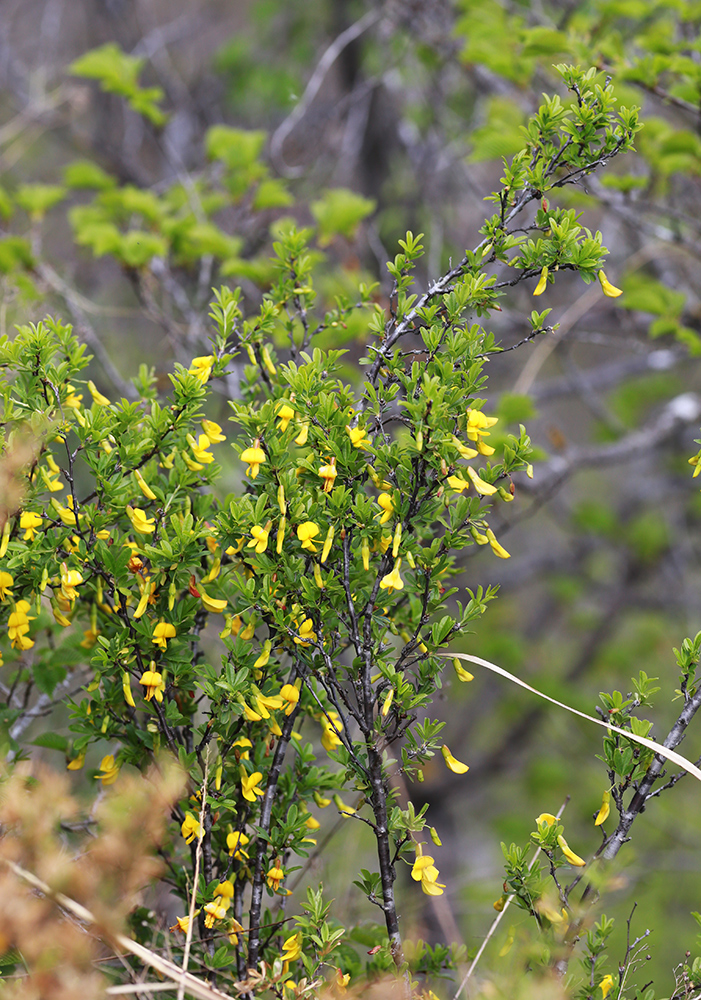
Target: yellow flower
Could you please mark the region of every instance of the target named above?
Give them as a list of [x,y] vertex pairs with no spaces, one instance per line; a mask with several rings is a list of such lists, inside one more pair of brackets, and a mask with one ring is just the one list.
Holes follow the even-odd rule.
[[600,826],[605,822],[609,815],[610,811],[610,791],[604,791],[602,798],[602,803],[595,819],[595,826]]
[[95,630],[91,628],[83,631],[84,638],[80,644],[81,647],[87,649],[92,649],[95,645],[97,640],[97,636],[101,634],[99,629]]
[[289,404],[284,402],[278,411],[278,417],[279,421],[278,428],[281,432],[285,432],[291,420],[295,416],[295,411]]
[[[127,671],[123,671],[122,676],[122,684],[124,697],[126,702],[129,706],[134,708],[136,707],[131,689],[130,676]],[[147,671],[143,676],[145,677],[149,672]]]
[[339,736],[339,732],[343,729],[339,716],[335,711],[330,711],[321,718],[322,728],[322,734],[321,741],[322,745],[327,752],[331,752],[337,747],[342,745],[342,741]]
[[541,275],[536,287],[533,293],[534,296],[538,296],[542,294],[545,289],[547,285],[548,273],[548,267],[544,266],[541,271]]
[[233,899],[234,891],[233,884],[229,879],[225,879],[216,886],[213,893],[215,897],[219,896],[224,898]]
[[4,603],[8,594],[12,595],[11,593],[14,582],[12,575],[5,571],[0,571],[0,598]]
[[320,532],[320,528],[315,522],[308,521],[302,523],[297,530],[297,536],[302,544],[302,548],[314,552],[318,551],[312,540]]
[[187,433],[186,439],[195,457],[196,461],[204,465],[214,463],[214,457],[208,450],[211,444],[210,440],[205,434],[201,434],[196,441],[193,435]]
[[323,491],[327,493],[331,491],[333,487],[334,481],[338,474],[338,473],[335,467],[336,458],[331,456],[329,464],[321,466],[318,470],[318,475],[324,480]]
[[623,291],[610,283],[603,270],[599,270],[598,276],[604,295],[608,297],[617,297],[623,294]]
[[25,511],[20,515],[20,529],[24,530],[23,540],[32,541],[36,536],[37,530],[42,523],[43,519],[39,514],[33,512]]
[[104,773],[97,775],[103,786],[112,785],[116,780],[120,769],[120,765],[115,763],[115,757],[111,754],[103,757],[100,766],[100,771]]
[[351,978],[350,973],[343,974],[341,968],[336,968],[335,986],[338,992],[345,993],[346,989]]
[[260,653],[254,664],[254,669],[260,669],[265,666],[266,666],[270,658],[272,646],[271,640],[265,640]]
[[207,382],[210,376],[215,360],[213,356],[202,356],[193,359],[188,373],[195,375],[203,384]]
[[582,867],[586,865],[585,861],[570,849],[563,835],[559,835],[557,839],[566,860],[572,865],[576,867]]
[[326,798],[321,795],[318,791],[314,791],[313,795],[316,805],[320,808],[324,808],[328,807],[331,803],[331,799]]
[[369,570],[369,543],[367,538],[363,538],[361,545],[361,555],[364,569],[367,571]]
[[102,406],[111,406],[110,400],[98,391],[94,382],[91,380],[86,384],[95,403]]
[[207,436],[211,443],[217,443],[226,439],[222,432],[222,427],[216,422],[205,419],[202,419],[201,425],[206,436]]
[[185,840],[186,844],[190,844],[195,838],[202,839],[204,832],[198,819],[191,812],[186,812],[186,816],[181,826],[181,833]]
[[471,682],[475,676],[461,666],[459,659],[455,658],[453,661],[453,666],[458,678],[461,682]]
[[279,865],[281,864],[278,859],[266,874],[266,879],[269,887],[275,891],[279,890],[281,883],[285,877],[283,868]]
[[213,928],[215,920],[225,919],[230,903],[229,899],[220,897],[216,900],[208,903],[204,906],[204,911],[207,915],[205,918],[205,928]]
[[134,476],[141,491],[146,498],[150,500],[156,500],[157,496],[156,495],[146,482],[140,471],[138,469],[134,471]]
[[363,449],[367,446],[367,442],[363,439],[367,436],[367,431],[358,427],[354,428],[347,424],[345,428],[349,436],[353,447]]
[[242,793],[246,800],[252,802],[256,802],[256,796],[262,797],[265,793],[263,789],[259,787],[263,777],[261,772],[256,771],[249,775],[242,769],[241,775]]
[[382,524],[386,523],[391,518],[394,511],[394,507],[391,495],[385,492],[379,494],[377,499],[378,505],[382,508],[383,513],[379,519],[379,523]]
[[287,938],[284,942],[282,956],[283,962],[288,964],[299,959],[302,953],[302,936],[300,932]]
[[539,815],[535,820],[537,827],[544,823],[549,827],[558,822],[557,817],[550,813],[544,812]]
[[60,492],[63,488],[63,486],[56,477],[52,477],[48,475],[45,469],[41,468],[40,473],[45,486],[50,492]]
[[85,749],[79,753],[77,757],[70,761],[67,765],[67,769],[72,770],[78,770],[82,769],[85,759],[86,753]]
[[299,446],[303,446],[306,444],[308,436],[309,426],[308,422],[304,422],[301,426],[300,432],[294,440],[294,443]]
[[452,772],[459,774],[466,773],[469,769],[468,765],[461,762],[454,757],[450,751],[447,745],[444,745],[441,751],[447,766]]
[[243,857],[248,857],[247,852],[243,849],[249,842],[249,838],[243,832],[234,832],[227,835],[226,839],[229,856],[233,856],[237,860],[242,860]]
[[356,809],[344,803],[338,794],[334,794],[333,801],[340,813],[347,817],[356,813]]
[[480,478],[473,468],[468,466],[466,471],[477,493],[481,495],[492,495],[496,493],[497,489]]
[[145,687],[145,696],[146,700],[151,700],[155,697],[158,703],[163,702],[163,690],[165,686],[163,682],[163,678],[160,672],[149,669],[142,674],[139,683]]
[[238,934],[244,931],[243,926],[234,918],[230,918],[228,922],[227,933],[227,937],[230,944],[234,946],[238,944],[239,939]]
[[245,626],[239,631],[239,638],[245,641],[250,640],[255,635],[256,619],[254,615]]
[[614,980],[612,974],[608,974],[604,976],[599,985],[601,989],[602,993],[602,998],[606,998],[613,985]]
[[[176,924],[170,927],[169,930],[174,933],[177,930],[187,933],[190,923],[190,915],[180,917],[176,917]],[[200,912],[199,908],[194,912],[193,916],[197,916]]]
[[255,700],[258,711],[263,718],[270,719],[270,714],[268,709],[277,710],[283,707],[283,700],[279,695],[275,696],[263,695],[254,686],[253,690],[255,694]]
[[434,869],[436,873],[434,878],[429,878],[427,873],[432,869],[428,869],[424,872],[424,876],[421,880],[421,884],[422,890],[425,894],[433,896],[442,895],[446,886],[437,881],[438,871]]
[[381,709],[381,715],[384,719],[388,714],[394,698],[394,690],[395,689],[391,688],[387,694],[384,699]]
[[12,647],[17,649],[24,650],[31,648],[35,642],[26,636],[30,628],[29,622],[35,619],[27,615],[30,606],[28,602],[24,600],[19,600],[15,605],[8,619],[8,637],[10,638]]
[[482,411],[471,408],[467,408],[467,426],[466,431],[468,439],[474,442],[478,442],[480,437],[485,436],[489,436],[489,428],[493,426],[497,423],[499,418],[495,417],[487,417]]
[[459,475],[452,475],[447,478],[447,483],[454,492],[460,493],[464,490],[469,488],[470,483]]
[[75,410],[79,410],[81,405],[82,395],[77,395],[75,388],[69,383],[66,388],[68,394],[64,402],[64,405]]
[[82,575],[78,570],[68,570],[66,564],[62,562],[61,567],[61,594],[69,601],[75,601],[78,595],[76,587],[84,582]]
[[309,646],[310,642],[315,642],[317,638],[316,634],[313,630],[313,621],[307,617],[299,627],[299,637],[294,637],[294,643],[305,648]]
[[139,508],[134,508],[129,505],[126,508],[126,512],[131,522],[134,531],[141,534],[150,534],[154,532],[155,528],[155,519],[148,517],[143,509]]
[[266,551],[271,522],[268,522],[265,526],[259,525],[254,525],[251,529],[252,540],[247,543],[247,548],[253,548],[256,553],[260,554]]
[[222,613],[227,606],[227,601],[223,599],[216,599],[207,594],[201,584],[197,584],[197,589],[203,605],[207,611],[214,613]]
[[241,460],[249,465],[245,474],[254,480],[257,476],[259,471],[260,465],[266,462],[266,454],[260,446],[260,441],[257,437],[252,446],[244,450],[241,454]]
[[204,468],[203,464],[192,459],[184,449],[182,452],[182,456],[185,463],[190,470],[194,472],[202,471]]
[[439,871],[435,866],[433,857],[421,854],[421,845],[417,844],[417,855],[411,873],[412,878],[416,881],[420,881],[422,885],[422,890],[429,895],[440,895],[445,887],[437,882]]
[[63,507],[54,498],[51,502],[63,523],[68,526],[75,526],[77,522],[75,513],[73,509],[73,498],[70,494],[67,498],[67,506]]
[[322,550],[320,561],[323,565],[325,563],[331,549],[335,533],[335,530],[332,524],[328,529]]
[[497,540],[492,530],[488,528],[486,532],[486,536],[493,551],[499,558],[505,559],[510,558],[510,554],[503,548]]
[[274,376],[276,373],[276,369],[271,357],[269,348],[267,345],[263,345],[261,349],[261,358],[265,367],[269,374]]
[[176,629],[172,624],[161,621],[155,626],[152,639],[152,642],[160,647],[164,650],[167,648],[167,640],[174,637],[176,634]]
[[454,435],[451,436],[452,443],[462,457],[469,460],[477,456],[478,452],[477,450],[467,447]]
[[62,614],[58,607],[52,606],[52,612],[57,623],[58,624],[63,627],[68,627],[72,622]]
[[380,582],[380,589],[385,589],[390,591],[403,589],[404,584],[399,572],[402,561],[401,557],[396,559],[393,570],[388,574],[384,576]]
[[284,713],[288,716],[293,712],[299,700],[300,694],[298,689],[295,685],[289,684],[284,684],[280,691],[280,695],[285,705]]

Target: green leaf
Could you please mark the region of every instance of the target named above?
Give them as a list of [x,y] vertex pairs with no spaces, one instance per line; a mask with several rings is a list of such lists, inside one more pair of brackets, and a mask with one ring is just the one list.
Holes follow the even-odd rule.
[[26,210],[34,220],[42,219],[46,212],[57,204],[65,197],[66,189],[58,185],[27,184],[19,187],[15,195],[15,199],[18,205]]
[[350,240],[354,239],[360,222],[375,211],[376,203],[373,199],[367,199],[345,188],[327,189],[319,199],[311,204],[311,211],[318,224],[320,246],[328,245],[334,236],[341,235]]
[[294,203],[294,198],[288,190],[284,181],[280,179],[267,178],[261,181],[255,193],[252,204],[255,211],[261,211],[267,209],[288,207]]
[[69,742],[65,736],[53,732],[47,732],[40,735],[32,741],[32,745],[56,750],[64,753],[68,750]]
[[10,236],[0,239],[0,273],[7,274],[24,268],[28,269],[33,266],[33,259],[30,246],[27,240],[17,236]]
[[138,84],[138,77],[146,58],[131,56],[121,50],[116,43],[110,42],[86,53],[71,64],[69,70],[73,75],[97,80],[104,91],[124,97],[132,108],[156,125],[163,125],[167,117],[156,104],[164,98],[164,91],[159,87],[143,88]]
[[572,48],[566,36],[561,32],[545,27],[536,27],[525,31],[522,36],[523,40],[522,55],[527,56],[553,56],[561,54],[568,55],[572,53]]
[[64,170],[64,183],[67,187],[75,189],[86,189],[105,190],[115,186],[116,180],[95,163],[88,160],[78,160],[66,166]]
[[678,317],[684,308],[686,297],[684,293],[675,291],[640,271],[636,271],[623,276],[621,283],[624,293],[620,305],[624,308],[645,312],[664,317]]

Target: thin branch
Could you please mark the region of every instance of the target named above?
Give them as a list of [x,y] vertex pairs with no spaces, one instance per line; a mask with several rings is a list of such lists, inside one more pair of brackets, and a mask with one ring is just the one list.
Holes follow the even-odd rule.
[[[183,972],[187,972],[190,954],[199,877],[199,873],[202,854],[202,836],[198,836],[195,854],[195,863],[192,892],[190,900],[189,915],[182,967]],[[207,749],[201,793],[201,804],[199,820],[200,830],[204,832],[209,766],[209,760],[211,744],[208,744]],[[185,986],[184,981],[181,981],[178,988],[177,1000],[183,1000]]]
[[303,169],[289,166],[284,159],[283,148],[285,141],[306,114],[318,92],[329,70],[342,51],[380,18],[380,10],[370,10],[361,18],[342,32],[325,51],[307,85],[301,99],[290,114],[278,127],[272,137],[270,145],[270,155],[272,161],[281,174],[290,178],[302,176]]

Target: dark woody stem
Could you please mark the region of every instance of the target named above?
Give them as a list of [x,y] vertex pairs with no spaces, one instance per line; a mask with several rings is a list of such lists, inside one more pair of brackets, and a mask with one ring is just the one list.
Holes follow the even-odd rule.
[[376,735],[370,732],[366,738],[368,757],[370,785],[370,799],[375,819],[374,830],[376,838],[383,897],[382,908],[385,918],[391,954],[397,969],[401,966],[404,959],[393,885],[396,875],[392,862],[388,822],[387,801],[387,791],[383,773],[381,751],[376,747]]

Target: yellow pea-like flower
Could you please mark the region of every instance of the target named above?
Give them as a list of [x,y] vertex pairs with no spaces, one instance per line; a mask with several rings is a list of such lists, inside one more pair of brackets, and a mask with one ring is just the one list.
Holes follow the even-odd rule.
[[610,810],[610,791],[604,791],[602,798],[602,803],[595,819],[595,826],[599,826],[603,824],[609,816]]
[[545,289],[547,285],[548,275],[548,267],[544,266],[541,271],[541,275],[536,287],[533,293],[534,296],[538,296],[542,294]]

